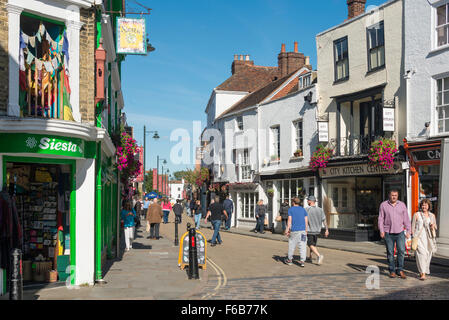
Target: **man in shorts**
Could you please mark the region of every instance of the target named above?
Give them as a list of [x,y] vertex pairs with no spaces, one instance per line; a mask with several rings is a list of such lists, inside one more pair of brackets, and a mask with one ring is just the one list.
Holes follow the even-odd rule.
[[326,217],[324,212],[322,208],[316,206],[316,199],[314,196],[310,196],[307,198],[309,207],[306,210],[308,214],[308,225],[309,227],[307,237],[307,245],[310,250],[310,255],[309,260],[312,261],[312,251],[318,258],[317,262],[319,266],[322,263],[324,256],[318,252],[317,248],[317,244],[318,236],[321,232],[322,224],[324,224],[326,230],[325,233],[325,237],[328,237],[329,233],[326,221]]

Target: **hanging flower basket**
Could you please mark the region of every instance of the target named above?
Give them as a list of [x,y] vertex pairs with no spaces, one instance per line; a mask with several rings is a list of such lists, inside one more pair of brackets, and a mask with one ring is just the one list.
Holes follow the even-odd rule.
[[319,145],[318,145],[316,150],[313,154],[310,160],[309,167],[314,171],[318,170],[320,168],[324,168],[326,167],[329,160],[332,156],[334,150],[321,144]]
[[132,139],[126,132],[122,132],[120,136],[120,144],[117,148],[117,153],[116,151],[117,159],[117,168],[121,173],[122,181],[127,181],[134,178],[140,174],[141,166],[140,161],[136,160],[134,156],[137,151],[137,145],[136,140]]
[[388,170],[392,168],[394,163],[394,155],[398,150],[396,146],[396,142],[394,140],[385,138],[381,138],[371,144],[371,147],[368,153],[368,157],[371,164],[378,167],[381,167]]

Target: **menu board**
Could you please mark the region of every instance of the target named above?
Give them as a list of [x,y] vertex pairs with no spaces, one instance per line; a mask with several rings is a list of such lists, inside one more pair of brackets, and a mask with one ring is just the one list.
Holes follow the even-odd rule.
[[[197,250],[198,266],[205,270],[206,268],[206,261],[207,253],[206,255],[207,245],[207,241],[204,235],[200,232],[196,230],[196,244]],[[179,255],[178,264],[182,270],[189,265],[189,232],[186,232],[181,236],[180,243]]]

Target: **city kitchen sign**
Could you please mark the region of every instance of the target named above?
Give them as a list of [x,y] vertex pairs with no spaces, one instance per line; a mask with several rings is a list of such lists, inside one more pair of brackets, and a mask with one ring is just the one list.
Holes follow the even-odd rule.
[[319,171],[321,179],[322,178],[343,177],[346,176],[356,176],[375,175],[392,174],[396,174],[402,172],[402,167],[400,163],[395,162],[391,169],[386,169],[379,167],[367,164],[351,165],[345,166],[333,167],[321,168]]
[[0,152],[9,153],[33,153],[54,155],[76,157],[86,158],[85,147],[86,143],[84,140],[77,138],[46,135],[41,135],[21,133],[16,134],[14,133],[0,133]]

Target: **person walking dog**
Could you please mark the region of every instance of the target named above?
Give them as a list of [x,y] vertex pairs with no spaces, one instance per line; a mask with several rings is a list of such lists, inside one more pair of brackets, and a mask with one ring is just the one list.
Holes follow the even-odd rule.
[[[398,200],[399,194],[398,190],[391,190],[389,193],[389,200],[382,202],[379,208],[379,212],[378,225],[381,238],[385,240],[387,251],[387,256],[389,268],[390,278],[395,278],[398,276],[403,279],[407,279],[403,270],[404,266],[405,246],[405,240],[410,238],[411,230],[411,224],[406,205],[401,201]],[[394,253],[395,244],[397,251],[397,262],[395,264]],[[404,233],[404,229],[406,229],[405,235]]]

